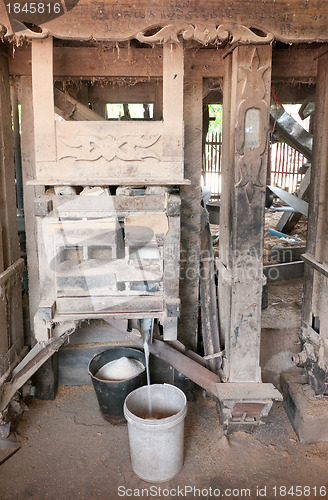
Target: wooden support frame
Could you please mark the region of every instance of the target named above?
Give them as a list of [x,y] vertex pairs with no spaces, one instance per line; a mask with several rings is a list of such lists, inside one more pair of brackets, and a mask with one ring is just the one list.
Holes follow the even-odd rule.
[[193,57],[187,54],[185,64],[184,101],[185,149],[185,176],[191,181],[191,185],[181,187],[181,245],[182,249],[181,256],[180,280],[181,316],[179,323],[179,340],[191,349],[196,350],[198,339],[199,288],[200,251],[201,205],[202,196],[200,183],[201,179],[202,153],[202,120],[203,78],[201,72],[194,68]]
[[53,50],[52,37],[44,40],[32,40],[32,73],[35,131],[36,182],[50,185],[79,183],[83,185],[117,184],[118,180],[122,184],[139,185],[150,181],[159,185],[183,183],[183,94],[184,54],[182,45],[165,44],[163,48],[163,73],[165,82],[163,96],[163,121],[113,122],[105,121],[55,122],[54,109],[53,68]]
[[[143,48],[120,48],[119,55],[116,50],[100,52],[97,47],[54,47],[53,56],[53,71],[55,80],[74,79],[113,78],[159,78],[163,78],[163,56],[161,47]],[[272,82],[285,82],[289,80],[307,83],[315,80],[317,71],[319,49],[310,46],[306,49],[293,48],[287,49],[273,49],[272,64]],[[224,55],[225,49],[200,48],[194,51],[189,48],[190,58],[190,63],[193,67],[194,72],[200,72],[204,78],[216,78],[224,76],[225,68]],[[11,76],[31,76],[31,47],[18,47],[13,56],[9,58],[9,70]]]
[[314,122],[314,136],[309,207],[307,250],[305,261],[304,299],[302,315],[304,323],[312,327],[313,318],[320,318],[320,337],[328,340],[328,323],[327,308],[328,286],[326,272],[328,261],[327,245],[328,239],[327,225],[328,221],[328,205],[327,201],[328,179],[328,91],[328,65],[327,47],[321,49],[323,53],[318,60],[318,72],[316,90],[316,110]]
[[263,238],[264,210],[269,120],[271,69],[271,46],[246,46],[236,48],[226,59],[226,73],[224,87],[224,117],[223,132],[226,143],[223,172],[222,202],[220,216],[221,229],[220,233],[219,280],[219,315],[222,332],[225,337],[225,357],[224,372],[228,382],[261,382],[260,361],[260,347]]
[[15,172],[14,157],[14,139],[12,129],[8,63],[7,57],[1,50],[0,55],[0,240],[0,320],[0,379],[3,383],[3,377],[8,376],[12,367],[11,363],[14,359],[14,352],[16,357],[20,354],[24,346],[22,308],[21,274],[24,262],[20,259],[20,252],[16,218]]

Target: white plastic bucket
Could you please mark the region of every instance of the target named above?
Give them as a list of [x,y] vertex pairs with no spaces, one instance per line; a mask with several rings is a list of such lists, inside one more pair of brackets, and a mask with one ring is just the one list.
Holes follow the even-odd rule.
[[[167,384],[156,384],[148,386],[144,386],[134,390],[126,398],[124,404],[124,415],[128,423],[130,453],[133,471],[142,479],[151,482],[160,482],[170,479],[180,472],[183,465],[184,443],[184,421],[187,411],[187,402],[185,394],[177,387]],[[155,418],[149,418],[149,400],[152,414]]]

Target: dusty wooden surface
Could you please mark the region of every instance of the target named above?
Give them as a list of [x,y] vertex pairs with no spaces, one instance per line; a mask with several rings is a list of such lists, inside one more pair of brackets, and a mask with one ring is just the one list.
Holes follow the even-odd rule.
[[[259,382],[261,378],[259,363],[262,283],[263,228],[264,222],[264,197],[265,193],[268,120],[270,98],[271,52],[270,47],[251,47],[236,48],[228,61],[226,88],[230,84],[231,89],[224,97],[228,112],[225,123],[226,127],[226,134],[230,134],[224,160],[222,210],[220,214],[221,221],[219,271],[220,277],[219,310],[220,322],[225,339],[226,363],[223,369],[229,382]],[[257,110],[257,119],[261,124],[257,133],[252,134],[252,129],[248,124],[248,113],[253,109]]]
[[[327,26],[328,6],[321,1],[315,0],[310,3],[302,0],[295,0],[275,2],[265,0],[257,1],[236,0],[232,2],[225,0],[218,2],[214,0],[203,1],[191,0],[184,2],[174,0],[149,2],[142,0],[133,5],[129,0],[123,0],[119,5],[113,0],[100,1],[76,0],[67,3],[68,9],[65,14],[62,5],[58,13],[34,14],[21,12],[17,14],[8,14],[3,2],[0,7],[0,17],[7,37],[24,35],[38,37],[50,34],[58,38],[112,40],[124,40],[137,37],[144,41],[145,34],[151,40],[167,40],[167,36],[174,40],[180,32],[187,39],[194,38],[204,43],[218,39],[226,40],[230,34],[236,39],[241,36],[262,39],[263,35],[259,36],[240,30],[239,26],[260,28],[265,34],[272,34],[276,39],[287,42],[293,41],[328,40]],[[18,21],[31,23],[41,26],[42,33],[32,32]],[[160,27],[170,27],[157,36]],[[156,27],[155,33],[146,33],[152,27]]]
[[22,262],[16,266],[20,255],[16,218],[15,171],[14,160],[14,139],[12,129],[8,66],[7,58],[1,52],[0,57],[0,230],[1,243],[0,249],[2,253],[0,260],[2,269],[0,275],[0,379],[4,375],[23,348],[22,299],[20,276],[22,269]]
[[181,207],[181,252],[180,283],[181,315],[179,323],[179,338],[189,349],[196,349],[198,338],[199,280],[200,231],[201,191],[200,183],[202,163],[202,85],[203,81],[201,73],[194,69],[192,60],[187,59],[185,68],[184,97],[185,153],[185,176],[191,180],[191,185],[180,189],[182,202]]
[[[156,46],[147,48],[125,48],[106,50],[102,46],[96,47],[54,47],[53,55],[54,66],[53,70],[55,79],[69,78],[74,79],[88,79],[92,80],[96,77],[124,77],[130,79],[133,85],[129,94],[135,99],[143,82],[136,85],[135,78],[140,77],[145,78],[146,96],[141,92],[142,102],[148,102],[150,79],[154,78],[157,87],[157,80],[163,77],[163,58],[162,49]],[[305,50],[294,47],[287,49],[273,48],[272,81],[277,82],[291,80],[306,83],[315,79],[317,71],[318,53],[318,48],[312,48],[310,44]],[[202,73],[204,77],[218,78],[224,76],[224,60],[222,56],[227,49],[206,47],[195,50],[190,49],[190,59],[195,71]],[[23,76],[31,75],[31,49],[29,45],[17,48],[9,59],[9,70],[11,75]],[[98,98],[102,95],[110,95],[112,99],[105,102],[123,102],[122,89],[125,97],[128,89],[115,85],[110,93],[103,85],[92,85],[89,91],[91,98]]]
[[327,201],[328,173],[327,163],[328,153],[328,128],[327,124],[328,110],[328,56],[325,48],[318,62],[318,73],[316,91],[316,111],[314,121],[314,143],[313,150],[310,195],[309,224],[307,250],[305,265],[304,303],[302,312],[303,354],[307,360],[301,365],[306,367],[310,383],[316,394],[327,394],[328,352],[328,325],[327,304],[328,296],[327,273],[328,256],[327,247],[328,238],[327,223],[328,206]]
[[[24,186],[23,194],[24,196],[24,210],[29,216],[25,218],[26,243],[27,251],[28,278],[29,288],[29,302],[30,318],[32,319],[37,312],[39,301],[39,275],[36,222],[33,207],[35,198],[42,195],[45,191],[44,186],[31,186],[27,185],[27,181],[35,177],[34,129],[32,93],[32,80],[30,76],[20,77],[19,83],[21,112],[21,140],[23,180]],[[33,321],[31,321],[31,327],[33,330]]]

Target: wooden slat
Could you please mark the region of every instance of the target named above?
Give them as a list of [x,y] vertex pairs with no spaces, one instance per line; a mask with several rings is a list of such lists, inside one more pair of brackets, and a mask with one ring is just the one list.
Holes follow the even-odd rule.
[[85,314],[97,312],[102,314],[111,313],[129,314],[130,313],[139,313],[142,318],[144,313],[142,312],[155,313],[163,311],[164,304],[163,299],[149,296],[137,297],[119,297],[115,296],[111,297],[75,297],[57,298],[56,302],[57,314],[68,313],[81,313]]
[[164,211],[165,205],[165,195],[147,195],[145,196],[58,196],[54,196],[52,203],[53,209],[56,216],[62,218],[68,217],[75,218],[87,217],[92,218],[110,216],[115,216],[117,217],[126,216],[137,210],[139,213],[148,212]]
[[109,246],[115,246],[117,237],[117,224],[116,219],[102,219],[87,221],[66,221],[50,223],[49,226],[49,235],[54,238],[54,244],[58,247],[63,247],[75,245],[88,246],[102,245]]
[[308,215],[308,203],[303,200],[295,195],[288,192],[280,188],[270,185],[272,186],[268,186],[272,192],[280,198],[286,203],[293,208],[301,213],[306,216]]
[[326,277],[328,277],[328,266],[327,264],[323,264],[319,262],[316,261],[310,254],[306,253],[301,256],[301,257],[304,262],[312,267],[317,271],[322,274]]
[[96,113],[87,106],[82,104],[72,97],[67,93],[63,92],[56,87],[54,90],[54,101],[55,109],[56,113],[66,120],[83,121],[83,120],[94,121],[99,121],[106,120],[102,116]]
[[56,147],[54,111],[53,74],[53,44],[52,37],[40,40],[34,40],[32,43],[32,75],[33,97],[34,119],[35,157],[36,162],[45,161],[52,162],[56,160]]

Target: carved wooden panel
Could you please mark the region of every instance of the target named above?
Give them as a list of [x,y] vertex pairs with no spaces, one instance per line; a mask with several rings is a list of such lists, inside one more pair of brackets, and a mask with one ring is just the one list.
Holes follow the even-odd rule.
[[244,76],[245,82],[242,91],[242,99],[239,105],[236,129],[236,142],[235,147],[238,154],[238,166],[240,174],[240,179],[236,187],[246,189],[247,198],[249,203],[251,203],[255,192],[256,187],[263,188],[264,186],[266,171],[266,150],[269,125],[269,111],[267,103],[265,99],[267,95],[267,90],[265,86],[264,75],[271,67],[267,64],[261,66],[258,48],[254,48],[249,65],[244,65],[239,68],[239,72]]
[[[123,0],[118,3],[113,0],[96,0],[92,2],[88,0],[66,0],[58,3],[60,7],[57,13],[52,7],[50,12],[38,13],[28,12],[21,10],[9,13],[5,6],[8,2],[0,2],[0,17],[2,25],[2,34],[9,38],[13,36],[26,36],[32,38],[47,36],[48,33],[59,38],[109,40],[120,41],[154,34],[153,27],[166,28],[159,35],[155,29],[155,41],[175,40],[180,34],[186,39],[193,39],[205,44],[226,39],[248,43],[248,41],[261,43],[261,39],[273,37],[284,42],[319,40],[328,41],[327,23],[328,15],[328,3],[317,0],[309,2],[302,0],[282,0],[278,2],[268,2],[249,0],[219,0],[187,0],[183,1],[173,0],[156,0],[152,2],[141,0],[132,4],[129,0]],[[26,23],[32,23],[41,27],[40,32],[31,31]],[[53,7],[56,2],[52,0],[49,4]],[[259,33],[255,28],[260,29],[264,34]],[[148,35],[147,30],[153,30]],[[25,3],[21,0],[21,6]]]
[[164,135],[164,122],[119,122],[56,122],[56,134],[57,156],[55,162],[37,162],[37,177],[50,183],[79,181],[81,185],[97,181],[106,183],[106,179],[117,179],[117,183],[122,183],[125,177],[135,178],[136,182],[144,182],[148,179],[170,180],[174,179],[178,182],[183,180],[183,137],[175,135]]

